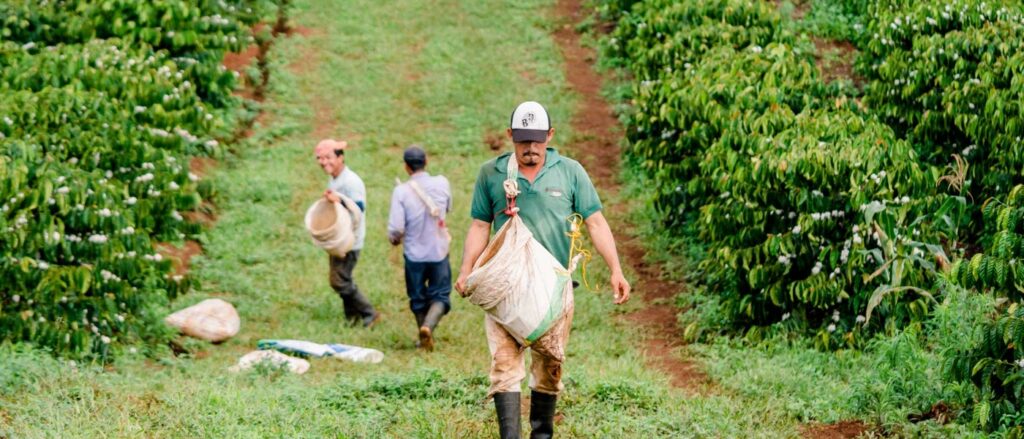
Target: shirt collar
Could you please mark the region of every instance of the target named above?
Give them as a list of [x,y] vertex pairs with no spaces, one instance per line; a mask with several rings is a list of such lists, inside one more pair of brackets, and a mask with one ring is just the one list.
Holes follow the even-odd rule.
[[[560,155],[554,147],[546,147],[545,163],[543,169],[547,169],[558,163],[561,159]],[[513,158],[514,152],[512,153],[506,153],[498,157],[495,161],[495,169],[503,174],[507,172],[508,160]]]

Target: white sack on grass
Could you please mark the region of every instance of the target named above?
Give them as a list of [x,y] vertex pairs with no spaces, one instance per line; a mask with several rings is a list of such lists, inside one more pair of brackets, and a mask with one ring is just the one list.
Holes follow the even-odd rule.
[[283,340],[267,339],[258,341],[257,346],[261,349],[273,349],[283,352],[302,356],[327,357],[355,362],[380,363],[385,355],[380,351],[373,349],[341,344],[324,344],[301,340]]
[[164,320],[168,325],[177,329],[182,333],[189,336],[213,342],[221,342],[237,334],[240,328],[240,318],[234,307],[229,303],[220,299],[207,299],[197,304],[178,311],[168,316]]
[[304,223],[314,243],[332,255],[343,258],[352,248],[355,242],[355,231],[361,218],[358,207],[347,197],[342,196],[342,203],[332,203],[322,198],[313,203],[306,212]]
[[310,367],[310,363],[306,360],[289,356],[273,350],[257,350],[249,353],[240,358],[237,364],[229,368],[230,371],[236,372],[250,368],[261,362],[268,362],[277,366],[285,365],[290,372],[298,374],[304,374]]

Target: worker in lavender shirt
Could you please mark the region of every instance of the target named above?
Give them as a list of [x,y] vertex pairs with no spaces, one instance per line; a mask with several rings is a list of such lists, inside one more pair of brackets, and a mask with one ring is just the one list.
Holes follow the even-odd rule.
[[433,333],[442,316],[450,310],[451,273],[448,255],[450,239],[444,220],[451,207],[451,194],[449,182],[444,176],[432,176],[425,170],[427,163],[426,153],[421,147],[414,145],[405,150],[403,156],[406,172],[411,176],[408,181],[400,184],[394,189],[391,200],[388,228],[389,241],[395,246],[403,242],[406,287],[411,309],[416,319],[419,340],[416,346],[432,352],[434,344]]

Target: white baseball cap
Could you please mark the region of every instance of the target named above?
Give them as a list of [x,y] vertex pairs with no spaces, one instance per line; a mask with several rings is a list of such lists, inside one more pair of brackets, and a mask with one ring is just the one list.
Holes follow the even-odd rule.
[[550,129],[550,124],[548,114],[544,107],[539,103],[532,101],[527,101],[518,105],[512,114],[509,127],[512,129],[513,142],[537,142],[542,143],[547,140],[547,135]]

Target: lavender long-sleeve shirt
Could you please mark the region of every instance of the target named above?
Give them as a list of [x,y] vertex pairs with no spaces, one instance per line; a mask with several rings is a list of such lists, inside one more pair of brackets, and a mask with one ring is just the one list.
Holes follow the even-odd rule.
[[[442,260],[449,254],[449,244],[442,236],[438,219],[431,216],[425,204],[407,182],[396,187],[392,194],[388,226],[388,234],[393,242],[400,238],[404,240],[404,254],[411,262],[437,262]],[[441,210],[442,221],[451,208],[451,194],[449,182],[444,176],[432,176],[424,170],[412,175],[410,179],[416,182]]]

